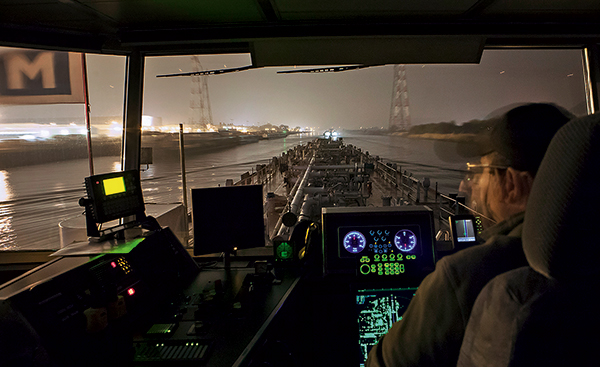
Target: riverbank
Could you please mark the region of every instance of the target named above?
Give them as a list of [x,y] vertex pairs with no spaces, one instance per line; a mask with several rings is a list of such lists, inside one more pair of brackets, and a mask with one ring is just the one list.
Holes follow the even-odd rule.
[[480,134],[472,134],[468,133],[460,134],[446,134],[432,133],[416,134],[412,134],[405,132],[396,132],[389,135],[400,136],[407,138],[416,139],[439,140],[453,142],[462,142],[475,143],[480,142],[484,140],[484,136]]
[[[80,159],[87,159],[88,155],[87,141],[85,135],[77,134],[55,136],[51,139],[39,140],[12,139],[0,141],[0,170],[12,168],[36,165]],[[214,132],[210,133],[184,133],[184,142],[187,154],[203,154],[232,148],[237,146],[256,143],[264,139],[277,139],[284,138],[295,133],[248,134],[227,132]],[[171,159],[179,159],[179,134],[173,133],[143,132],[142,137],[142,147],[152,148],[153,160]],[[92,156],[97,157],[119,157],[121,152],[121,138],[103,137],[92,137]]]

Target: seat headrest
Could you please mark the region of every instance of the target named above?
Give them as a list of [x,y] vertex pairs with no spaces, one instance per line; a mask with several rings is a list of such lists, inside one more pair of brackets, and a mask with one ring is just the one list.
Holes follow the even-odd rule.
[[523,230],[523,248],[530,267],[549,278],[568,280],[584,276],[600,274],[598,263],[600,256],[600,191],[600,113],[572,120],[559,130],[551,142],[534,181],[526,209]]

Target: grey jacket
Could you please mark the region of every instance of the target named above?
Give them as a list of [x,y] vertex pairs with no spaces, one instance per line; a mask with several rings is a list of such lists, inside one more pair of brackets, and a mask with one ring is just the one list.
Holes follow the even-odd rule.
[[502,273],[528,265],[522,249],[521,236],[524,213],[520,213],[482,232],[481,236],[486,242],[480,245],[469,248],[443,258],[436,264],[436,269],[423,280],[401,320],[395,323],[390,329],[370,351],[367,362],[367,367],[426,366],[456,366],[465,329],[476,297],[489,280]]

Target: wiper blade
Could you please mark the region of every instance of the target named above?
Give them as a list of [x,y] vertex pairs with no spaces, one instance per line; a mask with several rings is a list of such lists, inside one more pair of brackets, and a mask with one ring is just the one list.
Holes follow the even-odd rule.
[[303,69],[297,70],[279,71],[276,73],[280,74],[303,73],[319,73],[338,72],[342,72],[344,71],[360,69],[372,67],[383,66],[382,64],[380,65],[355,65],[347,66],[327,67],[323,68]]
[[199,71],[173,74],[169,74],[157,75],[157,78],[169,77],[192,76],[199,76],[216,75],[243,71],[256,68],[252,65],[248,65],[243,67],[222,69],[206,70]]

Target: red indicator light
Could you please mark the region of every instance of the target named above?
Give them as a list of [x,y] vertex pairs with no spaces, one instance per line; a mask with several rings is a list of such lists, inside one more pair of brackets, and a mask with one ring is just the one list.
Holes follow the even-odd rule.
[[117,266],[118,265],[114,262],[109,263],[111,264],[112,268],[116,268]]
[[101,183],[98,181],[96,181],[96,185],[99,185]]
[[135,294],[135,290],[133,288],[129,288],[127,291],[128,295],[132,296],[133,295]]

